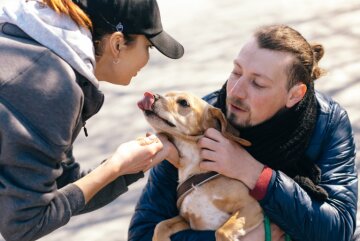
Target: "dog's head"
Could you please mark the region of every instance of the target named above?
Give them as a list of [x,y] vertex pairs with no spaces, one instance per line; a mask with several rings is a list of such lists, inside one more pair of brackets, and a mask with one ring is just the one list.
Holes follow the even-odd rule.
[[214,107],[195,95],[187,92],[171,92],[167,93],[163,96],[146,92],[143,99],[138,102],[139,108],[143,111],[147,121],[157,132],[164,133],[170,136],[193,140],[197,141],[204,133],[210,127],[220,130],[224,136],[245,146],[250,146],[249,142],[239,137],[239,132],[230,125],[228,123],[220,109]]

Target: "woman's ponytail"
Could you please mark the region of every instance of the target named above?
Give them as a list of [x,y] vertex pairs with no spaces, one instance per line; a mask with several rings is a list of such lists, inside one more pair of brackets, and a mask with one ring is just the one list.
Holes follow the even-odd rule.
[[43,0],[43,2],[49,6],[51,8],[58,13],[68,15],[76,24],[80,26],[91,30],[92,28],[92,23],[90,19],[76,4],[71,1],[73,0]]

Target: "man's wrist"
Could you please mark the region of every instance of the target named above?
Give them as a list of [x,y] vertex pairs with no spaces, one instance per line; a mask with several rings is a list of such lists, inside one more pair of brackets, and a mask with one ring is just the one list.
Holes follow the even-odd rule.
[[243,181],[246,186],[251,190],[254,188],[263,169],[264,169],[264,165],[254,159],[252,160],[255,160],[247,164],[250,166],[246,169],[248,170],[245,174],[241,180],[242,181]]

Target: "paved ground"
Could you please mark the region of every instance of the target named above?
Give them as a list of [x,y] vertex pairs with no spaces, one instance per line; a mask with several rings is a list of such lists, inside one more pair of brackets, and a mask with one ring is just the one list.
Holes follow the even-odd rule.
[[[106,94],[106,101],[104,107],[97,116],[90,120],[87,125],[89,138],[80,137],[75,148],[75,153],[84,168],[90,168],[111,154],[118,144],[144,134],[149,128],[136,106],[136,101],[141,98],[144,91],[163,93],[170,90],[184,90],[191,91],[201,96],[208,92],[219,88],[226,79],[232,67],[232,61],[245,41],[256,27],[266,24],[281,23],[287,24],[299,30],[308,39],[322,43],[325,47],[325,55],[320,65],[329,71],[327,76],[316,81],[316,88],[330,94],[347,109],[352,123],[359,153],[360,141],[360,25],[360,5],[357,0],[332,0],[324,1],[302,0],[274,0],[270,1],[250,0],[237,1],[233,0],[171,0],[158,0],[163,18],[163,24],[170,33],[183,43],[186,49],[186,55],[180,60],[169,60],[160,55],[154,50],[149,64],[134,80],[131,86],[125,88],[102,84],[101,88]],[[127,229],[135,204],[146,181],[145,179],[132,185],[130,191],[106,207],[92,213],[73,218],[68,225],[40,240],[46,241],[77,241],[81,240],[92,241],[122,241],[127,239]]]

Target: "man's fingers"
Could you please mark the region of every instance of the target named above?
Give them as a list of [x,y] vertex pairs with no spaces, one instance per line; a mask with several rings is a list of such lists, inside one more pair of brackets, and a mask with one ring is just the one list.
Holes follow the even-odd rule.
[[204,149],[213,150],[214,151],[219,144],[217,141],[215,141],[212,139],[206,137],[202,137],[198,142],[198,147],[202,148],[200,149]]
[[221,133],[217,130],[213,128],[210,128],[205,131],[204,136],[209,138],[215,141],[219,142],[224,138]]
[[201,161],[199,165],[200,169],[210,171],[215,171],[216,169],[216,162],[215,162],[208,160],[205,160]]
[[202,149],[200,152],[200,155],[201,159],[205,160],[214,161],[218,160],[218,157],[217,157],[215,152],[211,150],[206,149]]

